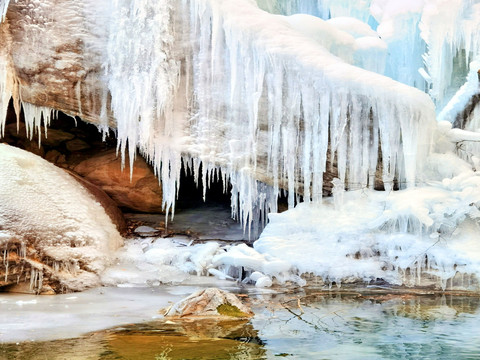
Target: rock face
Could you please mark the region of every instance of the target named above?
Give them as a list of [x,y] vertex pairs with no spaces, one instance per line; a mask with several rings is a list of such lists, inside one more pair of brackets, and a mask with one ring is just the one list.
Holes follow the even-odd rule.
[[215,288],[208,288],[196,292],[175,304],[169,309],[166,311],[165,316],[188,317],[220,317],[247,318],[253,316],[252,311],[240,301],[238,297],[231,293]]
[[0,143],[0,232],[0,254],[4,260],[0,264],[0,287],[15,285],[19,283],[29,283],[28,290],[36,293],[78,291],[101,284],[99,275],[110,262],[110,254],[123,243],[123,239],[99,202],[67,173],[37,156],[22,150]]
[[101,16],[110,16],[103,5],[103,11],[98,8],[101,2],[91,1],[87,4],[90,14],[79,2],[54,0],[42,2],[24,0],[10,2],[7,13],[7,19],[1,26],[5,34],[0,43],[0,55],[2,46],[8,49],[18,86],[18,92],[24,102],[60,110],[72,115],[77,115],[88,121],[99,123],[99,116],[103,110],[105,125],[108,121],[109,111],[107,107],[102,108],[100,99],[106,95],[102,81],[102,53],[104,49],[101,44],[106,42],[108,21]]
[[148,164],[141,157],[137,157],[134,163],[133,168],[132,178],[130,178],[129,164],[122,172],[121,165],[121,160],[114,149],[91,157],[81,162],[77,165],[73,167],[73,171],[79,174],[92,183],[98,186],[110,196],[115,201],[118,206],[136,211],[158,213],[162,213],[162,190],[157,179]]

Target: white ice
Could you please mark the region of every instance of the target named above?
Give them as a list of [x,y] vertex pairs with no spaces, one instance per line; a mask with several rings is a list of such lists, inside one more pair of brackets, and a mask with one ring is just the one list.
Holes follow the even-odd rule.
[[154,287],[164,284],[185,284],[210,281],[205,276],[215,276],[210,278],[211,283],[221,280],[237,281],[262,287],[268,287],[272,285],[272,278],[275,278],[277,283],[284,283],[288,281],[305,286],[305,281],[292,271],[292,263],[267,255],[261,254],[254,249],[244,244],[237,245],[233,244],[226,245],[216,241],[211,241],[204,243],[195,243],[189,239],[178,237],[171,238],[146,238],[128,239],[123,247],[114,254],[115,264],[107,268],[102,275],[102,283],[107,286],[132,287]]

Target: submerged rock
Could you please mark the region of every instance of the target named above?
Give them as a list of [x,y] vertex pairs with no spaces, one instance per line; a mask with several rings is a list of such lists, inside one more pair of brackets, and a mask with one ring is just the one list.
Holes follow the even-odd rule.
[[226,291],[215,288],[208,288],[196,292],[184,299],[176,303],[165,312],[165,316],[184,317],[207,317],[230,318],[247,318],[253,316],[253,313],[249,307],[240,301],[240,299],[235,295]]

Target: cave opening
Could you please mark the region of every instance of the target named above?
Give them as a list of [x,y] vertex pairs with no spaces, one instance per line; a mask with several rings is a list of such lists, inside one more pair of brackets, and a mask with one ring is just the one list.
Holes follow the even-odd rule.
[[[1,142],[29,151],[66,170],[75,173],[101,189],[114,201],[125,217],[129,225],[128,230],[132,236],[135,227],[146,225],[162,230],[161,234],[190,234],[196,238],[219,238],[219,240],[241,240],[248,239],[239,223],[231,218],[230,200],[231,196],[231,184],[224,186],[220,171],[215,174],[206,188],[204,200],[202,176],[195,182],[193,170],[183,167],[180,180],[178,198],[175,204],[175,213],[173,219],[166,221],[163,209],[161,186],[154,174],[152,167],[139,155],[135,161],[132,180],[128,170],[129,164],[127,158],[125,169],[121,170],[120,157],[116,153],[117,140],[115,132],[111,129],[105,138],[96,125],[84,121],[78,117],[73,117],[61,112],[56,113],[47,128],[47,137],[43,126],[33,129],[32,136],[27,136],[23,109],[18,126],[12,102],[10,102],[6,119],[4,136],[0,138]],[[199,174],[203,170],[200,165]]]

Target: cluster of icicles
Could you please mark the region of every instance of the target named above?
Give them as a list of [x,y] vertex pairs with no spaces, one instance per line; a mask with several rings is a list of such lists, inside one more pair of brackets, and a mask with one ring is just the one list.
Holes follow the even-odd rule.
[[[252,3],[214,0],[166,1],[160,5],[152,0],[114,2],[106,59],[106,79],[111,98],[111,106],[117,125],[118,147],[133,160],[137,149],[152,163],[162,184],[165,209],[173,212],[182,163],[207,185],[221,168],[224,183],[232,184],[232,214],[247,227],[259,220],[261,215],[276,211],[278,197],[282,188],[288,190],[289,207],[294,206],[296,193],[302,193],[304,201],[321,202],[324,175],[328,164],[337,163],[339,181],[350,188],[373,187],[379,161],[383,166],[382,177],[387,190],[392,186],[394,178],[406,186],[415,185],[417,171],[429,150],[431,129],[434,122],[433,104],[426,94],[387,78],[345,63],[308,38],[292,30],[287,21],[262,11]],[[40,128],[41,120],[48,125],[52,110],[23,103],[27,129]],[[5,81],[0,80],[0,89],[5,98],[12,94]],[[175,22],[175,14],[188,13],[179,24]],[[178,103],[188,110],[188,115],[178,111]],[[6,101],[2,101],[2,113],[6,112]],[[268,180],[268,186],[256,179]],[[0,75],[6,77],[4,68]]]
[[[324,173],[328,163],[337,163],[339,180],[351,187],[372,187],[379,162],[379,146],[382,152],[383,179],[388,189],[396,177],[401,184],[412,185],[416,182],[416,172],[429,150],[429,135],[434,122],[433,104],[426,94],[343,62],[309,39],[293,31],[287,22],[260,10],[249,2],[191,0],[180,4],[170,1],[160,7],[150,1],[128,3],[118,2],[113,18],[109,42],[107,78],[112,98],[112,109],[117,122],[119,144],[122,149],[128,147],[130,156],[134,156],[136,148],[153,163],[162,182],[165,205],[168,211],[174,204],[182,162],[208,185],[220,168],[225,184],[228,180],[232,186],[232,213],[247,226],[257,221],[262,213],[274,212],[281,188],[288,190],[290,207],[294,205],[296,192],[302,192],[305,201],[321,202]],[[188,120],[179,116],[176,106],[183,98],[187,98]],[[181,25],[174,23],[175,11],[190,14]],[[268,179],[269,187],[254,179]],[[134,47],[127,38],[136,38]],[[184,59],[178,57],[177,53],[186,54]],[[331,156],[327,159],[327,151],[330,146]],[[178,50],[179,43],[188,45]],[[128,94],[136,94],[127,101]]]

